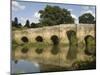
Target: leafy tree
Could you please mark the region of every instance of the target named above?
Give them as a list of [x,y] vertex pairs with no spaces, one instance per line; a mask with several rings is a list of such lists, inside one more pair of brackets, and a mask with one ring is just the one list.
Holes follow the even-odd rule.
[[20,28],[22,26],[21,23],[18,23],[18,18],[16,17],[15,17],[13,22],[12,20],[12,27]]
[[19,22],[18,27],[22,27],[22,24],[20,23]]
[[12,23],[12,27],[15,27],[15,24],[13,20]]
[[94,19],[95,20],[94,16],[90,13],[86,13],[82,15],[79,17],[79,23],[85,23],[83,24],[87,23],[85,24],[91,24],[95,23]]
[[18,27],[18,20],[16,16],[14,19],[14,21],[12,21],[12,26],[14,27]]
[[26,20],[26,23],[24,27],[30,28],[30,24],[29,20]]
[[14,19],[14,23],[15,27],[18,27],[18,18],[16,16]]
[[40,17],[40,23],[43,25],[48,25],[46,26],[50,25],[49,26],[61,24],[74,23],[74,20],[71,16],[70,11],[66,10],[68,9],[61,8],[58,6],[53,6],[47,5],[44,10],[40,10],[39,13],[41,14]]
[[38,27],[37,24],[33,23],[31,23],[31,28],[37,28]]

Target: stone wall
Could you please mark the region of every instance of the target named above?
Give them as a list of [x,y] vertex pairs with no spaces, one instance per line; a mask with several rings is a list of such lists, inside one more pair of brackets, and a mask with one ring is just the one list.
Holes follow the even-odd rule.
[[69,41],[66,33],[71,30],[75,31],[77,35],[78,40],[79,42],[84,41],[84,38],[89,35],[93,36],[94,38],[95,36],[95,25],[93,24],[77,24],[79,25],[73,24],[62,24],[60,25],[50,26],[39,28],[35,28],[25,29],[12,31],[13,35],[13,39],[15,39],[18,43],[22,43],[21,37],[22,38],[24,36],[26,36],[29,40],[30,43],[33,43],[38,42],[34,39],[38,36],[41,36],[42,37],[44,42],[48,43],[52,43],[51,38],[53,35],[59,36],[58,37],[60,41],[60,43],[69,43]]

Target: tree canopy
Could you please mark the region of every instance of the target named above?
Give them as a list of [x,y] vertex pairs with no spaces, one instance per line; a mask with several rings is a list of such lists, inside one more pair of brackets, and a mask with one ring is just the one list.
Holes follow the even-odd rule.
[[53,6],[47,5],[44,10],[40,10],[39,13],[41,14],[40,17],[40,23],[43,25],[50,26],[54,25],[63,24],[74,23],[74,19],[72,17],[70,11],[66,10],[68,9],[61,8],[58,6]]
[[12,20],[12,27],[20,28],[22,26],[21,23],[18,23],[18,18],[16,17],[15,17],[13,22]]
[[26,20],[26,25],[25,23],[24,27],[30,28],[30,21],[28,20]]
[[86,13],[82,15],[79,17],[79,23],[90,24],[94,24],[95,23],[95,19],[93,15],[90,13]]

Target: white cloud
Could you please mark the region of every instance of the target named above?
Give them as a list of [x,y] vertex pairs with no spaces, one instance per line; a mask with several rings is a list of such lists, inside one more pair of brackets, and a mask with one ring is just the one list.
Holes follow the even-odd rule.
[[35,12],[33,16],[33,21],[34,23],[38,23],[40,18],[40,16],[41,14],[37,12]]
[[32,21],[34,23],[39,23],[40,15],[38,12],[36,12],[32,15],[34,16],[29,17],[31,16],[27,17],[21,16],[19,19],[19,20],[24,27],[25,24],[27,19],[28,20],[29,20],[31,25]]
[[40,13],[36,12],[34,14],[35,19],[36,18],[40,18]]
[[26,20],[29,18],[20,17],[20,19],[22,26],[24,26],[26,22]]
[[72,14],[71,15],[73,19],[74,17],[75,23],[76,24],[80,23],[79,22],[78,17],[76,15]]
[[20,4],[18,3],[20,2],[12,1],[12,10],[15,11],[21,10],[25,9],[25,6]]
[[71,15],[74,19],[78,19],[76,15],[72,14]]

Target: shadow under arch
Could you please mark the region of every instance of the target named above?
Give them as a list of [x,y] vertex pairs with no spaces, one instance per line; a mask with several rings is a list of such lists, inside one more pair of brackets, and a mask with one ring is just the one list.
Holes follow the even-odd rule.
[[59,39],[57,35],[53,35],[52,34],[51,39],[53,43],[53,45],[58,45],[59,43]]
[[27,43],[29,42],[28,38],[25,36],[24,36],[21,38],[22,42]]
[[38,36],[34,39],[38,42],[43,42],[43,37],[42,36]]
[[96,42],[94,37],[90,35],[88,35],[84,38],[85,42],[85,53],[88,55],[96,55]]

